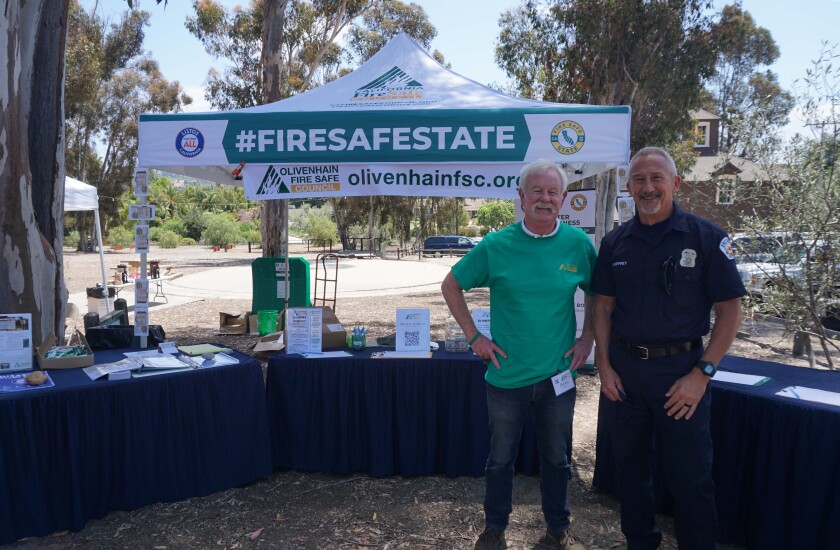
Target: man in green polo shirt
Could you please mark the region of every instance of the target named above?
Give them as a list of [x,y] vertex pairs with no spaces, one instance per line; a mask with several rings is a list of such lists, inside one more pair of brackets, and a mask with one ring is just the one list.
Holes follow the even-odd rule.
[[[587,295],[582,336],[577,341],[574,295],[578,287],[587,292],[597,253],[589,237],[582,230],[557,221],[566,193],[567,176],[560,167],[544,160],[527,165],[521,172],[519,193],[525,220],[488,235],[453,267],[442,284],[443,295],[452,314],[465,333],[474,352],[488,363],[486,378],[491,447],[485,471],[486,487],[484,506],[486,527],[476,543],[475,549],[506,548],[504,532],[511,512],[514,463],[523,426],[527,416],[533,410],[540,454],[542,507],[548,530],[537,548],[583,549],[571,534],[567,488],[569,476],[569,446],[576,391],[571,373],[583,365],[592,348],[591,302]],[[476,287],[489,287],[493,341],[480,334],[471,317],[463,292]]]

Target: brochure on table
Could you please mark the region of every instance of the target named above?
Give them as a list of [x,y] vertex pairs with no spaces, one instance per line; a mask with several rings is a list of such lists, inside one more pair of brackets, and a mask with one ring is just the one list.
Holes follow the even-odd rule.
[[30,313],[16,313],[14,314],[0,314],[0,374],[33,369],[32,318]]
[[42,371],[46,377],[46,381],[38,385],[31,385],[25,378],[33,373],[20,373],[4,374],[0,375],[0,393],[5,393],[42,389],[56,386],[55,385],[48,372]]
[[492,340],[491,328],[490,311],[489,309],[476,309],[471,311],[471,315],[478,331],[484,336],[490,340]]
[[320,353],[322,349],[322,317],[323,311],[319,308],[289,308],[287,311],[286,328],[287,346],[286,344],[287,353]]
[[430,349],[430,308],[398,308],[396,311],[396,351],[401,352],[426,351]]

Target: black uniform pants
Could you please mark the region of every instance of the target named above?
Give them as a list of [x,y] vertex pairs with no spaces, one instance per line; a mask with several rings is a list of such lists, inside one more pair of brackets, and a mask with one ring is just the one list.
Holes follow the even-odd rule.
[[675,381],[689,372],[703,352],[699,350],[664,358],[644,360],[634,358],[615,346],[611,346],[610,357],[612,366],[620,377],[627,397],[613,409],[616,415],[613,433],[614,458],[617,469],[617,485],[621,506],[622,530],[628,541],[628,550],[656,549],[661,541],[661,533],[655,522],[655,498],[652,474],[653,452],[661,456],[661,474],[674,500],[673,516],[680,550],[706,550],[715,547],[717,519],[712,471],[712,445],[710,431],[710,410],[711,396],[708,390],[698,404],[690,420],[669,418],[663,404],[667,401],[666,393]]

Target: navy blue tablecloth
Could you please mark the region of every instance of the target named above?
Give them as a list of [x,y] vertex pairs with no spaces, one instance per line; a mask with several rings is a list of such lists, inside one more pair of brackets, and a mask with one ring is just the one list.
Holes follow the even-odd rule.
[[[436,351],[431,359],[371,359],[371,353],[385,349],[369,348],[348,358],[306,359],[299,355],[279,353],[269,359],[266,386],[275,467],[342,474],[366,472],[374,476],[406,475],[411,476],[442,474],[450,476],[483,476],[489,445],[486,399],[485,364],[472,353],[451,353]],[[532,420],[525,426],[516,469],[524,474],[538,474],[539,464],[533,425]]]
[[[840,393],[840,372],[818,370],[728,356],[721,363],[720,370],[772,377],[771,381],[757,387],[712,381],[711,429],[714,447],[714,474],[720,530],[718,538],[720,542],[741,544],[751,549],[762,550],[793,548],[800,550],[837,548],[840,541],[840,407],[797,400],[775,395],[781,389],[794,385]],[[610,435],[613,429],[610,411],[615,405],[602,395],[599,410],[596,462],[593,484],[598,490],[613,493],[615,476]],[[657,501],[661,511],[668,512],[671,500],[661,478],[656,478]]]
[[[101,517],[113,510],[131,510],[160,501],[176,501],[233,487],[271,475],[272,469],[263,378],[260,363],[242,354],[235,354],[241,364],[118,381],[92,380],[80,369],[48,371],[56,387],[0,395],[0,545],[28,536],[42,536],[63,529],[80,530],[88,520]],[[122,350],[95,352],[96,363],[108,363],[122,358]]]

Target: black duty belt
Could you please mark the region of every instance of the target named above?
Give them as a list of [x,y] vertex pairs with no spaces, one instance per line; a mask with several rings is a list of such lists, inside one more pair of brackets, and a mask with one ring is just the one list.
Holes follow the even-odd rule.
[[678,343],[661,346],[644,346],[631,344],[618,337],[613,336],[612,341],[616,346],[635,357],[642,360],[657,358],[661,358],[680,354],[699,349],[702,347],[702,339],[698,338]]

